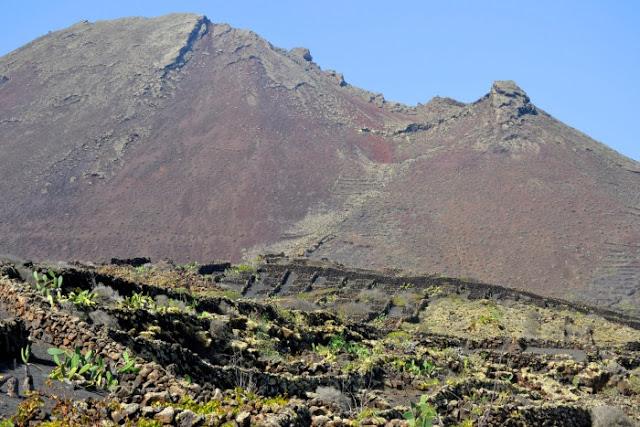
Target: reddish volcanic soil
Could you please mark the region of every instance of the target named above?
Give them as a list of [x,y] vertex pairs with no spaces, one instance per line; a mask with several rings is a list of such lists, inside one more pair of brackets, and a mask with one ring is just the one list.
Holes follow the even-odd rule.
[[410,271],[456,275],[633,312],[640,307],[640,165],[549,116],[531,103],[527,95],[511,81],[495,82],[488,94],[470,105],[439,97],[415,107],[388,102],[383,97],[351,86],[337,73],[320,69],[305,49],[280,50],[251,32],[213,23],[196,15],[173,15],[151,19],[137,18],[79,24],[45,36],[0,59],[0,225],[0,253],[33,258],[85,260],[135,256],[188,260],[233,259],[271,251],[322,258],[369,268],[398,268]]

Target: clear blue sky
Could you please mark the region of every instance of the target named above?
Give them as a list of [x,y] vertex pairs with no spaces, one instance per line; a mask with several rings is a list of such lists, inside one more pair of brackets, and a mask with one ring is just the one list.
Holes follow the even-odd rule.
[[640,160],[640,54],[640,0],[610,1],[463,1],[459,0],[423,1],[330,0],[308,1],[227,0],[223,1],[111,0],[102,2],[67,0],[3,0],[0,15],[0,56],[47,32],[62,28],[83,19],[95,20],[129,16],[153,16],[178,11],[206,14],[213,22],[226,22],[237,27],[252,29],[276,45],[285,48],[304,46],[310,49],[315,61],[323,68],[341,71],[349,83],[384,94],[386,98],[410,104],[427,101],[435,95],[448,96],[468,103],[487,93],[493,80],[513,79],[528,93],[534,103],[559,119],[636,160]]

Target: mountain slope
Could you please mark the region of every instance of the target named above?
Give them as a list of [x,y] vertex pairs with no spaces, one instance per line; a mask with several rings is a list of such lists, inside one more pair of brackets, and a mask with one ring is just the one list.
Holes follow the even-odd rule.
[[362,267],[386,267],[472,277],[484,281],[625,309],[640,307],[640,165],[554,119],[531,103],[527,95],[512,82],[495,82],[489,94],[470,105],[439,97],[416,107],[387,102],[383,97],[348,85],[339,73],[321,70],[306,49],[279,50],[252,32],[212,23],[196,15],[171,15],[152,19],[136,18],[81,24],[45,36],[0,59],[0,189],[5,201],[0,207],[0,252],[32,257],[58,259],[145,255],[178,259],[238,258],[269,251],[324,257]]

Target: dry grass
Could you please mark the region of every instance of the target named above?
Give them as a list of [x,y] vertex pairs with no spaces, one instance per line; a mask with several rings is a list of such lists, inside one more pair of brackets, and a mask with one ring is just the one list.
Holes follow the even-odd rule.
[[455,295],[451,295],[433,300],[427,309],[422,313],[420,329],[432,332],[464,337],[468,337],[471,332],[478,338],[486,338],[497,335],[517,337],[528,337],[561,341],[565,339],[565,329],[570,340],[589,342],[592,335],[597,345],[620,345],[630,341],[640,341],[640,331],[608,321],[600,316],[583,314],[576,311],[566,310],[553,310],[512,302],[507,305],[485,300],[468,300]]

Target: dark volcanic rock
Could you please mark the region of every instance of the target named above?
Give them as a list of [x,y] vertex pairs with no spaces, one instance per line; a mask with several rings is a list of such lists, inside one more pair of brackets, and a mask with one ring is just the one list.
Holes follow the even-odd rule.
[[111,264],[116,265],[129,265],[135,267],[142,266],[142,265],[150,263],[152,261],[148,258],[144,257],[137,257],[133,258],[126,259],[112,258],[111,260]]
[[25,348],[28,344],[28,332],[22,320],[13,318],[9,319],[0,319],[0,358],[6,360],[19,359],[21,349]]

